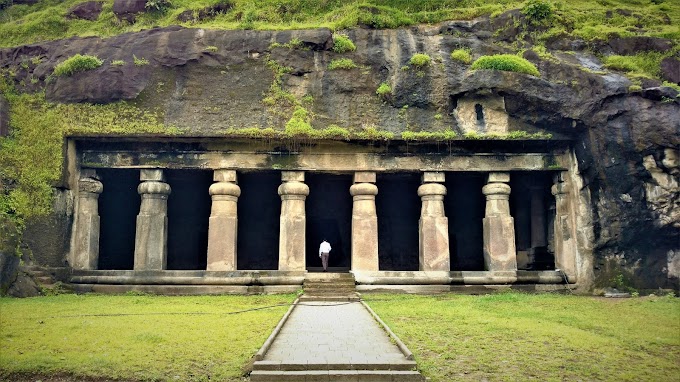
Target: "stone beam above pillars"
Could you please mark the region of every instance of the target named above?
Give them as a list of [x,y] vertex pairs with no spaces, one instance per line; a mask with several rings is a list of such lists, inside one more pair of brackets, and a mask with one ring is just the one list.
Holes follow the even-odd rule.
[[97,270],[99,254],[100,224],[100,217],[98,213],[98,199],[103,190],[103,185],[98,179],[96,172],[92,171],[83,171],[80,179],[78,183],[78,194],[77,211],[75,219],[75,230],[73,250],[73,254],[70,265],[73,269],[92,270]]
[[309,188],[304,182],[304,172],[300,171],[282,171],[282,183],[277,190],[282,202],[280,220],[279,263],[279,270],[284,271],[304,271],[306,268],[305,260],[306,256],[306,223],[305,202],[306,198],[309,194]]
[[378,189],[375,184],[376,178],[376,172],[356,172],[354,175],[354,183],[350,188],[350,193],[353,198],[352,221],[352,242],[351,240],[352,268],[353,271],[379,271],[378,248],[378,228],[375,198],[378,193]]
[[566,180],[567,172],[560,172],[554,178],[554,183],[551,190],[556,202],[556,214],[554,222],[554,236],[555,264],[556,268],[562,270],[570,283],[576,283],[576,258],[577,252],[576,239],[572,231],[572,222],[569,211],[569,194]]
[[141,198],[140,212],[137,217],[134,262],[134,270],[164,270],[167,266],[167,239],[168,235],[167,200],[171,192],[169,184],[165,183],[165,177],[163,171],[158,169],[141,169],[140,174],[141,183],[137,188]]
[[212,199],[211,212],[209,220],[207,266],[207,271],[237,271],[237,202],[241,192],[240,188],[237,184],[237,175],[235,170],[219,169],[214,171],[214,179],[215,183],[210,186],[209,191]]
[[483,245],[485,266],[488,271],[517,271],[514,222],[510,214],[509,204],[510,186],[506,183],[510,182],[510,174],[502,172],[491,172],[488,177],[488,181],[482,190],[486,198],[485,217],[483,221]]
[[419,269],[422,271],[450,271],[450,258],[448,224],[448,220],[445,215],[443,199],[447,192],[446,187],[442,184],[445,180],[444,172],[424,172],[422,178],[422,184],[418,189],[418,194],[421,198],[422,202],[421,207],[421,214],[419,222]]

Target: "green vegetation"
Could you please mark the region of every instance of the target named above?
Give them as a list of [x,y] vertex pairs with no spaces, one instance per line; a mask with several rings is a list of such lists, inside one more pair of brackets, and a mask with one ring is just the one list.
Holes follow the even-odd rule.
[[204,50],[205,52],[209,52],[214,53],[218,51],[218,47],[216,46],[206,46]]
[[352,69],[357,68],[357,66],[353,61],[352,59],[346,58],[342,58],[338,59],[335,59],[330,62],[328,66],[328,70],[348,70]]
[[291,295],[172,297],[128,294],[124,296],[78,295],[64,295],[25,299],[0,298],[0,341],[3,349],[0,353],[0,380],[15,380],[10,375],[65,373],[80,377],[154,381],[241,381],[250,359],[262,345],[294,299]]
[[56,65],[54,69],[54,75],[59,76],[70,76],[75,73],[95,69],[99,67],[103,64],[103,61],[94,56],[77,54]]
[[279,47],[291,49],[303,49],[304,47],[304,43],[298,38],[293,38],[288,42],[283,44],[276,42],[275,42],[270,45],[270,49],[276,48]]
[[121,66],[125,65],[125,61],[121,60],[113,60],[111,63],[112,66]]
[[382,82],[379,86],[376,91],[376,94],[383,99],[385,99],[391,95],[392,94],[392,90],[390,85],[386,82]]
[[429,66],[431,63],[431,59],[429,55],[422,53],[416,53],[411,57],[409,61],[410,65],[411,65],[417,68],[423,68]]
[[286,124],[284,133],[286,137],[293,138],[311,137],[313,134],[313,129],[310,123],[311,117],[308,112],[305,108],[300,106],[296,106],[291,118]]
[[468,48],[464,48],[460,49],[453,50],[450,56],[452,60],[459,61],[465,64],[470,64],[472,61],[471,50]]
[[613,299],[545,294],[500,293],[483,296],[456,295],[452,294],[429,296],[399,295],[364,295],[364,299],[413,352],[421,372],[434,382],[453,381],[524,381],[528,380],[559,381],[595,380],[600,381],[673,381],[680,372],[680,299],[672,297],[649,297],[629,299]]
[[139,66],[144,66],[149,64],[149,61],[146,59],[142,57],[143,58],[139,58],[134,55],[133,54],[133,59],[134,65]]
[[356,50],[356,46],[349,37],[343,34],[337,33],[333,35],[334,42],[333,51],[337,53],[342,53],[354,51]]
[[625,72],[629,75],[635,77],[645,77],[654,78],[659,76],[661,60],[668,55],[657,52],[645,52],[630,56],[614,55],[603,57],[604,66],[609,69],[617,70]]
[[540,75],[536,67],[529,61],[519,56],[507,54],[500,54],[502,55],[482,56],[479,58],[472,64],[471,69],[489,69],[494,70],[509,71],[528,74],[535,76],[540,76]]
[[214,4],[216,0],[173,0],[171,5],[160,5],[168,1],[154,0],[149,7],[158,11],[138,15],[132,24],[118,21],[112,12],[113,0],[104,0],[103,14],[95,21],[63,18],[66,11],[83,0],[41,1],[34,5],[15,4],[0,12],[0,47],[6,47],[76,36],[109,36],[140,30],[179,24],[197,28],[278,30],[283,29],[305,29],[323,27],[338,30],[364,25],[376,28],[394,28],[423,23],[435,23],[447,20],[467,20],[484,15],[496,15],[511,9],[521,9],[531,22],[539,21],[548,26],[548,30],[536,36],[542,39],[562,34],[590,40],[616,34],[623,36],[641,34],[659,37],[680,39],[680,6],[675,1],[621,0],[584,0],[562,1],[550,3],[546,1],[502,0],[491,2],[484,0],[449,1],[429,0],[416,1],[396,0],[279,0],[275,1],[247,0],[234,1],[231,11],[217,14],[204,20],[181,23],[176,18],[182,11],[195,10]]
[[401,138],[406,141],[449,141],[453,140],[457,137],[457,133],[451,129],[447,129],[443,131],[428,132],[426,131],[412,132],[414,131],[405,131],[401,133]]

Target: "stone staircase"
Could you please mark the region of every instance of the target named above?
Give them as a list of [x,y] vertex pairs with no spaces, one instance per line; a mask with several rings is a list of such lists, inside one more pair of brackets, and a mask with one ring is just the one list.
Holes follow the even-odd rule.
[[359,301],[360,297],[356,290],[355,279],[351,273],[327,273],[308,273],[305,278],[303,285],[304,294],[300,298],[300,302],[311,301],[327,301],[331,302],[354,301]]
[[60,273],[63,273],[67,269],[63,268],[49,268],[36,265],[21,265],[19,270],[29,275],[34,281],[43,291],[47,290],[54,291],[63,291],[67,285],[58,280]]
[[[341,381],[364,382],[392,381],[397,382],[424,382],[425,378],[415,369],[416,365],[415,361],[406,361],[399,363],[373,365],[372,370],[361,369],[356,370],[352,364],[336,364],[332,365],[324,364],[288,364],[268,363],[264,361],[259,361],[254,364],[254,369],[250,376],[250,382],[297,382],[304,381],[317,382]],[[362,368],[366,366],[360,365],[356,368]]]

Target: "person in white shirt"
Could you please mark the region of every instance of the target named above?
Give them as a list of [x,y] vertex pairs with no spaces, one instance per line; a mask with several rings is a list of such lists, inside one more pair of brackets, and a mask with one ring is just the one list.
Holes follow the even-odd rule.
[[319,250],[319,256],[322,260],[323,270],[325,272],[327,271],[329,255],[331,250],[331,245],[324,239],[320,245]]

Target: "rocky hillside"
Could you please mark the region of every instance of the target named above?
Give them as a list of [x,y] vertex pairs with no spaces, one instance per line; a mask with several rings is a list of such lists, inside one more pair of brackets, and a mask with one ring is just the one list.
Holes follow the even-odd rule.
[[[13,252],[18,241],[7,240],[25,223],[22,250],[39,259],[43,251],[55,251],[54,243],[42,236],[66,234],[51,209],[51,187],[61,188],[61,139],[66,133],[216,136],[243,135],[256,137],[281,136],[309,138],[450,139],[500,139],[468,135],[457,110],[459,99],[500,99],[519,138],[530,136],[573,139],[581,177],[591,196],[594,234],[594,285],[604,286],[621,274],[628,285],[638,288],[679,288],[680,266],[680,85],[680,51],[677,38],[654,37],[646,33],[590,39],[568,34],[539,35],[550,29],[550,22],[517,9],[494,15],[393,29],[378,29],[371,23],[335,32],[325,28],[277,31],[225,30],[171,26],[105,37],[76,37],[0,49],[0,67],[4,97],[0,97],[0,160],[3,188],[0,217],[5,221],[2,252]],[[537,67],[539,75],[471,68],[475,59],[500,54],[519,55]],[[77,55],[97,57],[99,65],[67,75],[55,75],[55,67]],[[198,19],[230,10],[211,11],[208,6],[194,11],[190,17]],[[619,17],[626,9],[612,9],[610,17]],[[669,5],[671,14],[676,14],[678,5]]]

